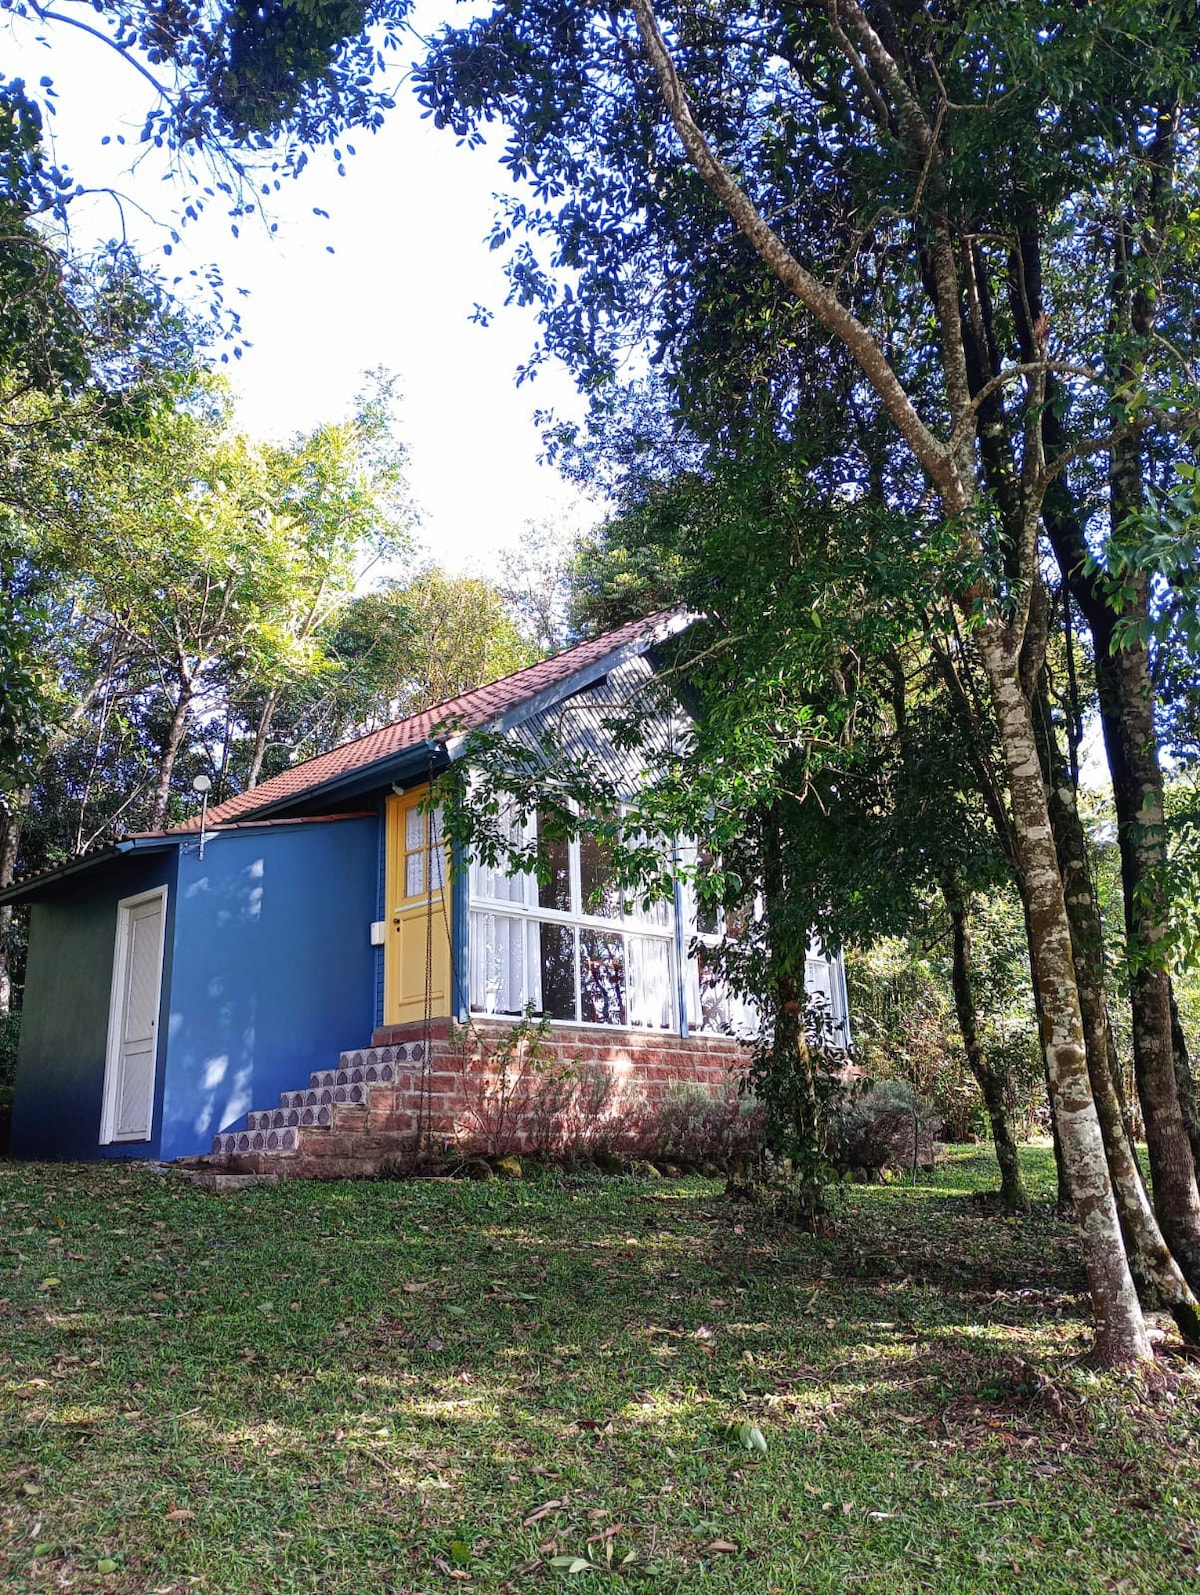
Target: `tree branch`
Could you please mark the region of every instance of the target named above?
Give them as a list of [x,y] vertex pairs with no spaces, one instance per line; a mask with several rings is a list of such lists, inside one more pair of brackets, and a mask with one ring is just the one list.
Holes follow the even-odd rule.
[[108,34],[80,20],[38,5],[35,0],[33,8],[37,16],[44,21],[57,22],[76,29],[97,39],[123,58],[151,84],[162,99],[169,100],[169,91],[146,67],[124,49]]
[[715,155],[692,116],[689,103],[664,40],[650,0],[633,0],[633,9],[646,54],[655,71],[663,99],[688,158],[771,271],[826,329],[846,345],[899,431],[933,481],[949,513],[964,509],[972,494],[961,482],[947,447],[924,424],[874,336],[826,285],[800,264]]

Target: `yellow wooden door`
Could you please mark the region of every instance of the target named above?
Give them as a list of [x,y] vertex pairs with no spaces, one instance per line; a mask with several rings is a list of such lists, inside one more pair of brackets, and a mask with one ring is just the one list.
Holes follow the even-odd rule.
[[440,809],[427,813],[421,806],[428,793],[427,785],[388,799],[386,866],[388,925],[385,958],[384,1024],[399,1025],[430,1017],[443,1019],[451,1014],[451,954],[450,931],[451,897],[448,876],[448,851],[442,830]]

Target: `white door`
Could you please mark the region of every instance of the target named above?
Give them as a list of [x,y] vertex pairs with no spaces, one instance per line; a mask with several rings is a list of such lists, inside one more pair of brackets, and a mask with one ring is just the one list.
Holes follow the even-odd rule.
[[165,922],[165,888],[119,903],[104,1098],[100,1139],[102,1144],[117,1141],[145,1141],[151,1138]]

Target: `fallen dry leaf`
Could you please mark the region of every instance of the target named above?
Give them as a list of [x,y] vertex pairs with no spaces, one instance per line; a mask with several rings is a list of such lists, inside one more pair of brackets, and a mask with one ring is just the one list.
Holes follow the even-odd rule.
[[442,1557],[437,1557],[434,1564],[444,1573],[451,1578],[460,1581],[472,1581],[473,1574],[463,1569],[452,1568]]
[[566,1504],[566,1497],[547,1501],[538,1507],[523,1520],[523,1526],[528,1527],[532,1526]]

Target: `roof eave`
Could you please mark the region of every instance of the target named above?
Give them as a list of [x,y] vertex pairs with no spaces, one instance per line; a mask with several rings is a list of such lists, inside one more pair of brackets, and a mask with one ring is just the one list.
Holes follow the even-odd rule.
[[149,853],[167,851],[179,846],[184,837],[159,836],[127,839],[14,883],[0,891],[0,906],[36,897],[45,890],[55,887],[65,880],[135,852]]
[[[281,817],[286,810],[315,801],[339,801],[369,792],[387,784],[428,770],[437,774],[450,760],[442,743],[434,743],[435,751],[431,753],[429,743],[421,743],[337,776],[299,792],[246,811],[235,820],[215,822],[213,829],[236,824],[243,820]],[[198,834],[194,828],[189,834]]]

